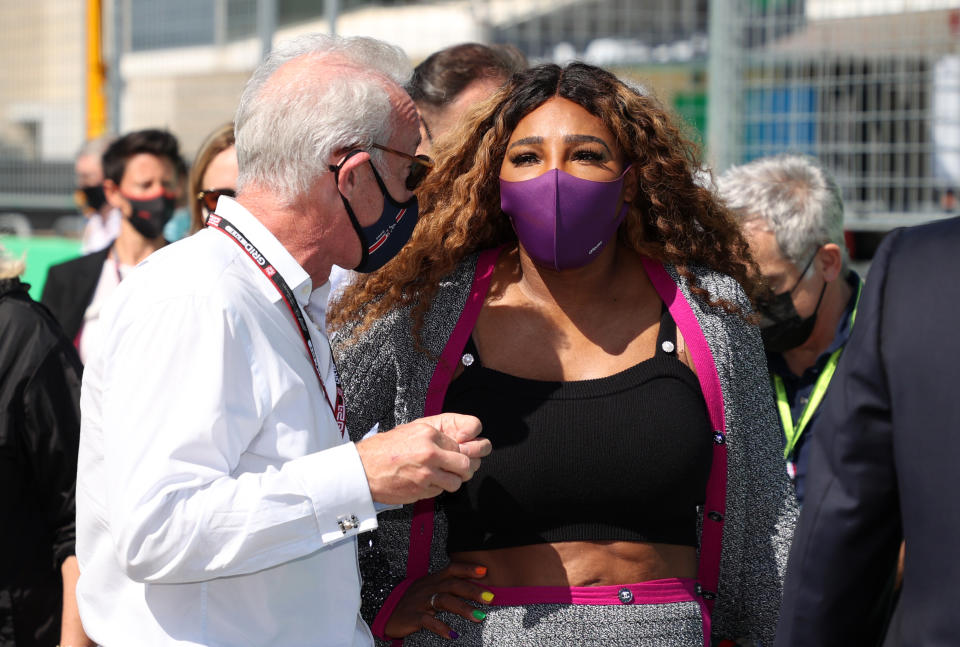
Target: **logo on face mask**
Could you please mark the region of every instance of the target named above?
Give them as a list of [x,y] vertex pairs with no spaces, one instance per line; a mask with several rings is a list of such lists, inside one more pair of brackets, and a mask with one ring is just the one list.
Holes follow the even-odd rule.
[[581,267],[589,263],[614,237],[628,210],[628,205],[622,201],[624,178],[629,165],[617,179],[606,182],[588,180],[554,169],[532,179],[515,182],[500,179],[502,211],[508,215],[521,245],[536,263],[559,271]]
[[[402,203],[393,199],[371,160],[370,165],[377,183],[384,199],[384,205],[380,218],[370,226],[361,227],[349,202],[341,192],[340,196],[348,216],[360,240],[362,255],[361,261],[353,270],[362,273],[370,273],[379,269],[396,256],[409,240],[418,221],[418,202],[415,196]],[[353,155],[362,151],[353,151],[346,156],[339,166],[331,167],[337,180],[340,166]]]
[[176,208],[176,199],[175,195],[166,191],[162,191],[154,197],[142,199],[135,199],[125,194],[121,194],[129,203],[131,207],[131,214],[129,221],[136,231],[146,238],[151,239],[161,236],[164,227],[171,218]]

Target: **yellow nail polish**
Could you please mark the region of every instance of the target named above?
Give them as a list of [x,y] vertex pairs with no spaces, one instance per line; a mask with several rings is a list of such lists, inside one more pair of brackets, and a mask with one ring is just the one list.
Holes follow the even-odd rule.
[[481,597],[484,602],[488,604],[492,602],[494,598],[494,594],[491,592],[482,592]]

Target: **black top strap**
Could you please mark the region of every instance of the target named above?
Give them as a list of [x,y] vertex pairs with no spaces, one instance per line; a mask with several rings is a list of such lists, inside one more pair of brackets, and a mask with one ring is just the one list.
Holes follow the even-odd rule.
[[472,336],[472,334],[468,339],[462,354],[461,357],[461,363],[464,367],[477,366],[481,366],[482,364],[478,351]]
[[662,307],[659,331],[656,344],[655,355],[666,355],[675,356],[677,344],[677,330],[675,322],[665,304]]
[[[663,355],[676,356],[677,348],[677,328],[674,320],[665,304],[663,303],[658,335],[656,343],[655,355]],[[461,362],[465,367],[476,366],[482,366],[482,362],[472,335],[468,339],[461,356]]]

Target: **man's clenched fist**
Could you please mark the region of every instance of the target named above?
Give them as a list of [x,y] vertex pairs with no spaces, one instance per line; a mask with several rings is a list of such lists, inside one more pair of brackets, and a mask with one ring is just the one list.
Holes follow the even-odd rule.
[[356,444],[366,474],[373,500],[385,504],[405,504],[436,496],[443,491],[456,491],[464,481],[469,480],[479,467],[481,458],[489,454],[493,448],[489,440],[477,437],[481,431],[481,422],[474,416],[452,413],[443,413],[399,426],[390,431],[376,434]]

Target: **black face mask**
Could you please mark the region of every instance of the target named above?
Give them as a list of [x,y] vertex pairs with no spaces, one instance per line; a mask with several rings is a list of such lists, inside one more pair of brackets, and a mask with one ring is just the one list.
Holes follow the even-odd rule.
[[801,281],[816,257],[815,253],[794,285],[787,291],[776,295],[757,304],[757,310],[761,317],[761,335],[766,352],[781,353],[803,345],[809,338],[815,326],[819,308],[825,292],[826,284],[825,280],[814,311],[809,317],[801,318],[797,312],[792,301],[792,293]]
[[161,236],[164,228],[171,218],[176,208],[176,200],[174,196],[163,191],[155,197],[147,200],[132,199],[126,195],[122,196],[130,203],[132,211],[129,221],[136,231],[146,238],[151,239]]
[[[393,199],[371,161],[374,176],[384,197],[384,205],[381,216],[375,223],[366,227],[361,226],[348,200],[340,193],[344,207],[360,241],[362,252],[361,261],[353,270],[360,273],[370,273],[380,268],[395,257],[409,240],[418,221],[418,201],[414,195],[408,201],[401,203]],[[340,168],[351,156],[362,151],[352,151],[336,166],[329,167],[335,174],[335,181],[338,181]]]
[[106,202],[106,197],[102,185],[94,185],[90,186],[83,186],[79,189],[84,195],[86,205],[94,211],[99,211]]

